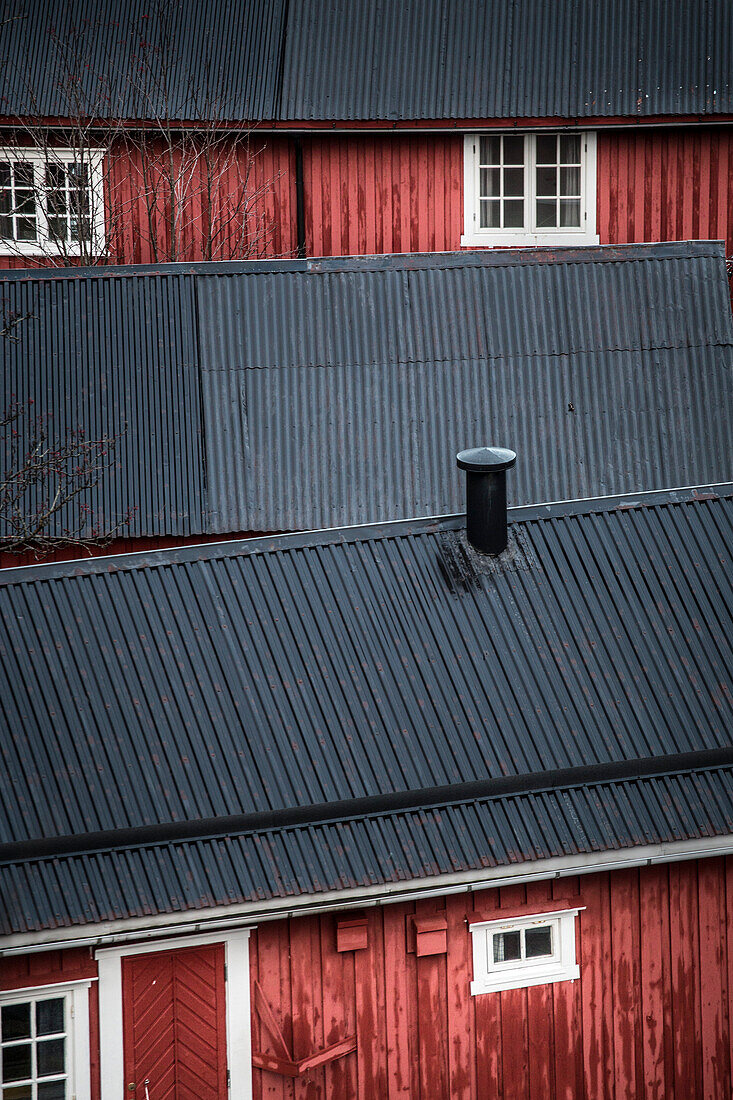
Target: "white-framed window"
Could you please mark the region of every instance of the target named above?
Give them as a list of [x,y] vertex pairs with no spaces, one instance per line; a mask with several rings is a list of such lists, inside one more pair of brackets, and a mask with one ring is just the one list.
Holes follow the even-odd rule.
[[473,979],[470,993],[475,994],[575,979],[580,976],[575,954],[575,921],[579,908],[553,912],[479,922],[469,925],[473,946]]
[[82,153],[59,149],[17,149],[0,148],[0,251],[4,254],[37,255],[94,255],[103,251],[105,238],[102,175],[103,151],[89,150]]
[[90,1092],[89,1014],[88,981],[0,992],[0,1095],[3,1100],[89,1100]]
[[464,143],[464,187],[465,225],[461,245],[470,245],[596,244],[599,240],[596,230],[596,136],[594,132],[558,131],[523,133],[505,131],[501,133],[468,134]]

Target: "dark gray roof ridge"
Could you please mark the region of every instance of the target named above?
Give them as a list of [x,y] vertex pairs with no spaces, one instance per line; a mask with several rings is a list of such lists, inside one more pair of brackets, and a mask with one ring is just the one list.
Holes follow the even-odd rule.
[[198,839],[209,839],[240,834],[360,819],[387,814],[460,805],[482,799],[575,788],[647,778],[706,772],[733,766],[733,746],[696,751],[485,779],[439,787],[425,788],[284,809],[203,819],[183,820],[87,833],[13,841],[0,844],[0,864],[64,855],[81,854]]
[[554,246],[500,249],[455,250],[446,252],[374,254],[297,259],[281,258],[250,260],[184,262],[157,264],[101,265],[83,267],[19,268],[0,270],[0,281],[45,281],[59,279],[107,278],[151,275],[209,275],[281,273],[323,274],[353,271],[408,270],[462,267],[514,267],[542,263],[608,263],[694,257],[725,257],[725,242],[721,240],[700,240],[582,246]]
[[[22,584],[182,564],[199,561],[278,552],[308,547],[393,538],[461,529],[465,524],[465,515],[460,513],[446,516],[403,519],[348,526],[264,535],[251,538],[225,540],[157,550],[151,550],[59,562],[41,563],[0,569],[0,588]],[[508,509],[509,524],[593,515],[603,513],[712,501],[733,497],[733,481],[710,485],[690,486],[517,506]]]

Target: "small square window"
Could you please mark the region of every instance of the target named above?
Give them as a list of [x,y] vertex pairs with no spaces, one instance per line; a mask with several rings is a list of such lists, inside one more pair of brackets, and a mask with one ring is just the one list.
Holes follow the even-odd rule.
[[473,994],[574,979],[580,975],[575,958],[575,920],[578,910],[572,909],[505,920],[500,919],[470,924],[473,943],[474,974],[470,989]]

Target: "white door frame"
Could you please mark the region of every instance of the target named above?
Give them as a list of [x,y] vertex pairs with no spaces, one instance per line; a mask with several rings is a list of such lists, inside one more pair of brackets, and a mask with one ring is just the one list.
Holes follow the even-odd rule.
[[124,1074],[122,981],[122,957],[150,953],[172,952],[178,949],[223,942],[225,950],[226,982],[226,1042],[229,1083],[228,1095],[233,1100],[250,1100],[252,1093],[251,1042],[249,979],[249,928],[225,933],[212,933],[102,949],[98,949],[100,1048],[101,1100],[129,1100]]

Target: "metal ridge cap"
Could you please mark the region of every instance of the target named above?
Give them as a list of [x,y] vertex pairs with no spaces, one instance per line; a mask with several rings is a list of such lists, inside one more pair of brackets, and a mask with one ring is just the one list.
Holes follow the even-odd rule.
[[[460,530],[465,526],[465,512],[440,516],[404,518],[330,528],[268,534],[242,539],[233,539],[175,547],[134,551],[121,554],[0,568],[0,589],[18,584],[185,564],[198,561],[212,561],[235,557],[381,539],[435,534],[441,531]],[[725,499],[733,495],[733,481],[708,485],[679,487],[520,505],[508,509],[509,524],[621,511],[631,511],[642,508]]]
[[160,275],[250,275],[272,273],[319,274],[392,270],[409,270],[441,268],[521,266],[533,262],[581,263],[705,257],[725,257],[725,244],[721,239],[578,246],[546,245],[503,249],[499,248],[338,256],[311,257],[302,259],[280,258],[253,260],[188,261],[154,264],[70,266],[7,269],[0,271],[0,282],[25,281],[48,282],[58,279],[145,277]]
[[733,766],[733,746],[682,753],[593,764],[520,775],[490,778],[437,787],[360,797],[331,802],[203,819],[137,826],[72,835],[0,843],[0,863],[15,863],[172,843],[223,838],[238,834],[269,832],[309,825],[314,826],[422,810],[443,809],[483,799],[514,796],[643,779],[667,777],[684,773],[714,770]]

